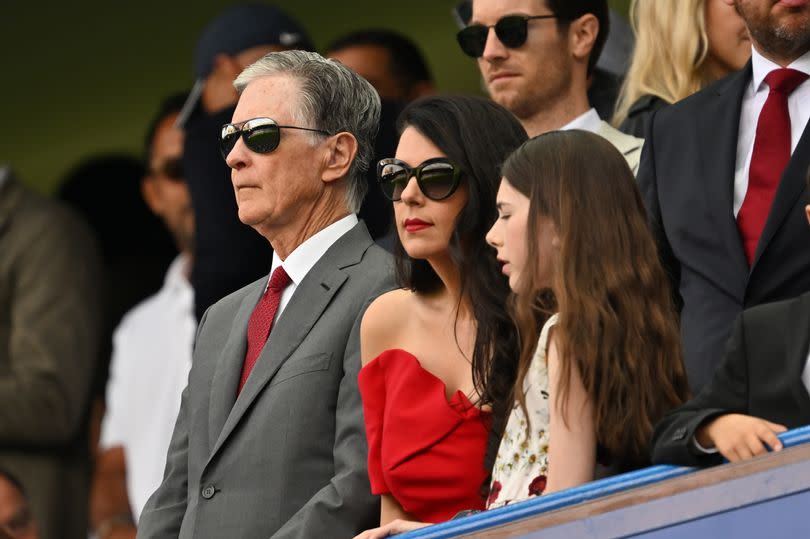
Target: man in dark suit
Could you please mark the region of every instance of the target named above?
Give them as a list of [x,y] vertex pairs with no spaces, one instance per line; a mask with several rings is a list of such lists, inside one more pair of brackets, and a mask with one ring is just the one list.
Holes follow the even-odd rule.
[[191,370],[168,453],[164,481],[146,504],[139,522],[139,539],[248,537],[277,538],[350,537],[374,524],[380,511],[370,492],[366,468],[366,446],[357,377],[360,366],[359,327],[366,306],[379,294],[393,288],[390,256],[374,244],[364,224],[356,218],[366,188],[365,176],[379,119],[380,100],[370,83],[338,63],[304,50],[270,53],[243,71],[234,83],[241,95],[231,121],[222,128],[221,149],[231,170],[240,221],[256,229],[273,246],[274,254],[269,282],[267,276],[220,300],[205,312],[198,329]]
[[[653,437],[652,460],[657,463],[696,465],[718,463],[721,455],[733,462],[766,453],[765,444],[775,450],[783,448],[776,435],[788,429],[810,424],[810,298],[810,292],[793,299],[758,306],[746,311],[739,317],[727,347],[726,356],[711,382],[698,396],[664,417],[656,427]],[[810,205],[806,205],[805,212],[810,224]]]
[[810,107],[810,2],[789,6],[775,0],[723,0],[735,5],[748,27],[753,43],[752,60],[743,70],[654,115],[650,135],[645,144],[638,179],[658,242],[660,254],[681,303],[681,329],[685,362],[692,391],[697,392],[712,378],[735,319],[744,308],[789,298],[810,290],[810,250],[796,247],[810,244],[810,231],[805,224],[802,207],[808,195],[804,179],[810,160],[810,133],[807,127]]

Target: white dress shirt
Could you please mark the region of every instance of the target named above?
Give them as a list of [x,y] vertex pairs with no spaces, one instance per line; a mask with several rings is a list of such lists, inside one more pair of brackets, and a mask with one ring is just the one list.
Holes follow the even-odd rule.
[[598,113],[594,108],[590,108],[590,109],[567,124],[559,129],[562,130],[567,130],[578,129],[588,131],[593,133],[597,133],[601,126],[602,121]]
[[285,308],[297,287],[316,263],[337,240],[359,223],[356,215],[352,213],[326,227],[309,238],[300,245],[282,261],[275,251],[273,255],[270,276],[278,266],[282,266],[290,278],[291,282],[286,288],[282,294],[274,320],[277,320]]
[[100,446],[105,449],[117,446],[124,447],[127,472],[126,477],[127,491],[133,516],[136,523],[147,500],[162,481],[166,456],[180,405],[182,391],[186,387],[197,324],[194,314],[193,290],[186,276],[188,260],[179,255],[170,266],[161,290],[129,311],[116,329],[113,338],[113,351],[106,397],[107,409],[101,425]]
[[[752,47],[752,79],[743,95],[739,126],[735,171],[733,211],[736,217],[743,203],[748,187],[750,165],[759,116],[770,90],[764,80],[768,73],[781,67],[761,55],[756,49]],[[791,122],[791,156],[810,118],[810,78],[796,88],[788,98],[788,106]],[[810,51],[786,67],[810,74]]]

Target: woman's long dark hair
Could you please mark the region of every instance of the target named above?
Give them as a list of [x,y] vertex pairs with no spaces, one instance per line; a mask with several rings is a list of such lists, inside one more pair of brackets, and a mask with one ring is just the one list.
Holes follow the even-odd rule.
[[[449,159],[461,167],[467,192],[467,201],[458,218],[449,246],[450,255],[461,275],[461,296],[469,300],[476,325],[476,335],[472,361],[473,382],[480,399],[479,405],[490,404],[499,419],[508,407],[515,376],[519,346],[513,323],[505,306],[510,292],[507,280],[502,275],[495,253],[485,240],[485,235],[497,217],[495,202],[500,180],[500,167],[507,156],[527,139],[526,132],[512,114],[490,100],[468,96],[432,96],[415,101],[404,110],[397,121],[400,134],[408,127],[414,128],[444,152]],[[421,294],[438,290],[443,284],[427,261],[409,258],[397,236],[394,253],[399,284]]]
[[[621,154],[604,138],[584,131],[558,131],[535,137],[512,154],[503,166],[504,180],[530,200],[527,228],[527,264],[520,281],[514,309],[522,346],[516,389],[521,387],[536,348],[540,324],[556,309],[560,316],[554,333],[561,359],[560,374],[561,386],[556,398],[565,420],[568,390],[575,365],[593,407],[598,444],[615,460],[630,467],[647,463],[648,445],[654,424],[667,412],[683,402],[689,393],[682,359],[678,323],[669,283],[661,264],[647,222],[645,209],[633,175]],[[554,294],[537,278],[540,253],[534,238],[541,216],[553,220],[560,239],[559,253],[552,255]],[[524,392],[516,390],[515,396],[525,410]]]

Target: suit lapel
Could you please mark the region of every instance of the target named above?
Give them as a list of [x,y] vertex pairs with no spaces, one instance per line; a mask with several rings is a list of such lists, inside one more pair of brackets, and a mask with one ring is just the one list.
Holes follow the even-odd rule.
[[246,349],[246,338],[248,322],[254,308],[263,292],[263,286],[267,281],[266,276],[244,298],[235,316],[228,339],[225,344],[215,369],[211,385],[211,392],[209,408],[209,448],[213,448],[234,405]]
[[805,127],[801,137],[782,176],[766,223],[758,243],[753,268],[778,230],[789,214],[791,210],[795,208],[797,201],[806,188],[807,166],[810,161],[810,122]]
[[[372,242],[364,223],[359,223],[336,242],[315,265],[297,287],[288,304],[274,325],[266,344],[242,391],[236,399],[214,445],[209,461],[214,457],[250,407],[290,356],[307,336],[348,276],[342,269],[360,262],[364,253]],[[246,321],[244,327],[240,327],[240,349],[243,357],[245,347]],[[236,372],[237,381],[241,370],[241,359],[238,367],[229,367]],[[223,379],[230,379],[234,373],[223,373]],[[233,383],[232,394],[236,392],[237,386]],[[223,387],[227,392],[231,387]]]
[[810,418],[810,395],[802,379],[802,374],[807,362],[810,343],[810,333],[808,329],[810,325],[810,293],[805,293],[793,304],[797,307],[790,310],[791,320],[787,321],[790,328],[786,333],[787,343],[787,376],[791,377],[793,391],[796,402],[802,414],[802,419]]
[[698,145],[701,162],[702,177],[706,180],[707,203],[711,206],[707,213],[714,221],[714,228],[720,236],[722,245],[726,246],[730,263],[744,273],[748,274],[748,265],[734,215],[733,207],[734,184],[740,111],[744,92],[748,86],[751,76],[750,62],[745,68],[717,85],[712,103],[713,113],[698,115]]

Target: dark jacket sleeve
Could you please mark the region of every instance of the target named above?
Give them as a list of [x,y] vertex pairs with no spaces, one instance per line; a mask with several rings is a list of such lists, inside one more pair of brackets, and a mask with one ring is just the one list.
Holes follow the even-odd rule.
[[222,125],[231,121],[234,107],[212,115],[198,111],[187,123],[184,151],[184,167],[195,213],[195,261],[191,279],[195,297],[195,312],[198,320],[208,307],[226,295],[256,280],[269,271],[272,258],[272,249],[269,242],[248,226],[239,221],[237,206],[231,181],[230,169],[225,163],[219,149],[219,136]]
[[659,197],[654,136],[656,115],[654,113],[651,122],[651,127],[642,149],[637,180],[647,212],[651,231],[656,242],[661,263],[670,280],[670,284],[675,304],[680,312],[682,305],[682,299],[680,295],[680,264],[673,252],[664,228]]
[[652,442],[652,462],[659,464],[708,465],[722,462],[719,454],[706,455],[696,449],[693,444],[695,432],[699,426],[707,420],[717,416],[729,413],[748,414],[748,366],[746,353],[744,313],[738,317],[731,339],[728,342],[725,357],[710,383],[696,397],[670,413],[659,422],[654,431]]

